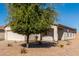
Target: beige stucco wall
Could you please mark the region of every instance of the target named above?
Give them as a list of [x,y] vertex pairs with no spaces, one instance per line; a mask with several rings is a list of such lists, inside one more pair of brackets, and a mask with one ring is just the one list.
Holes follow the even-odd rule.
[[5,40],[9,40],[18,41],[24,41],[24,35],[22,35],[12,32],[10,27],[6,27],[5,30]]
[[[5,40],[9,40],[18,41],[25,41],[25,35],[23,35],[12,32],[10,27],[8,25],[5,29]],[[40,40],[40,34],[32,34],[29,36],[30,42],[32,39],[32,41],[36,39],[36,36],[38,36],[38,40]]]
[[5,39],[4,36],[5,38],[4,32],[0,32],[0,40],[4,40]]
[[54,35],[53,38],[54,36],[54,41],[58,41],[58,27],[56,26],[51,26],[51,27],[54,31],[53,30]]
[[67,40],[74,39],[75,38],[75,34],[77,33],[71,31],[67,32],[68,28],[63,28],[65,29],[58,29],[58,36],[59,40]]
[[[38,36],[38,40],[37,38],[38,42],[40,40],[40,36],[42,35],[42,41],[55,42],[53,41],[64,40],[74,39],[75,37],[75,32],[70,32],[72,31],[68,32],[67,31],[68,28],[64,28],[63,30],[60,29],[56,26],[51,26],[51,28],[48,32],[47,30],[47,34],[46,36],[43,32],[43,34],[31,34],[29,39],[31,40],[29,41],[33,40],[31,41],[36,40],[36,36]],[[9,40],[20,41],[25,41],[25,36],[23,35],[12,32],[10,27],[8,25],[5,29],[5,40]]]
[[53,42],[54,42],[54,31],[55,30],[51,29],[47,31],[47,34],[43,34],[42,37],[42,41]]
[[[25,41],[25,36],[23,35],[12,32],[10,27],[8,25],[5,29],[5,40],[9,40],[18,41]],[[38,40],[37,38],[38,42],[40,39],[40,35],[42,35],[42,41],[54,42],[52,41],[54,41],[54,37],[55,35],[56,41],[57,39],[55,34],[54,36],[54,32],[56,31],[52,30],[51,30],[47,32],[47,35],[39,34],[31,34],[29,38],[31,40],[29,41],[37,39],[36,38],[36,36],[38,36]]]
[[24,41],[24,37],[25,39],[24,35],[19,35],[21,34],[14,33],[11,31],[6,31],[5,34],[5,40],[9,40],[20,41]]

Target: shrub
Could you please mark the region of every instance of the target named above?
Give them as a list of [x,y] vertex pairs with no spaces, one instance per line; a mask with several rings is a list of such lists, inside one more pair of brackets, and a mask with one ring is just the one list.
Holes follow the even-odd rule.
[[65,46],[61,44],[60,47],[63,48]]
[[23,54],[27,53],[25,48],[22,48],[21,50],[21,54]]
[[12,47],[12,43],[11,45],[9,42],[8,47]]

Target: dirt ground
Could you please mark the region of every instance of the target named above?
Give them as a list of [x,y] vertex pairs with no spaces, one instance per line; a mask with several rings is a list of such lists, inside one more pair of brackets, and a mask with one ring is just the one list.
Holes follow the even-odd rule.
[[[43,43],[41,46],[36,43],[37,44],[33,44],[36,45],[32,47],[32,46],[29,48],[25,48],[24,51],[25,49],[25,53],[21,53],[23,52],[21,50],[25,47],[21,46],[23,45],[21,44],[25,42],[20,42],[6,41],[0,41],[0,55],[3,56],[79,56],[79,34],[77,34],[75,39],[73,40],[69,40],[69,44],[68,41],[60,41],[58,45],[54,46],[46,43]],[[46,44],[47,44],[47,45],[46,46]],[[37,45],[39,46],[36,46]]]

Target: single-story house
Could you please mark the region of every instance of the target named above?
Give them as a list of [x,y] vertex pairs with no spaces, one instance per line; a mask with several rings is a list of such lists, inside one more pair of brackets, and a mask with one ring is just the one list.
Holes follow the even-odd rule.
[[[30,40],[36,40],[34,39],[40,40],[41,36],[42,37],[42,41],[48,41],[52,42],[60,40],[67,40],[74,39],[75,38],[76,30],[77,29],[73,28],[63,25],[59,24],[55,24],[53,25],[52,25],[50,29],[45,33],[41,34],[31,34],[30,36]],[[5,30],[5,40],[9,40],[18,41],[25,41],[25,36],[23,35],[12,32],[11,28],[8,26],[6,26],[4,30]]]

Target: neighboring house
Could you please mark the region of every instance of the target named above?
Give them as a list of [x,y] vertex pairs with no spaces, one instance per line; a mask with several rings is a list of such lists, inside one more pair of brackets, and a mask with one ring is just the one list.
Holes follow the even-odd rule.
[[[60,40],[67,40],[74,39],[75,38],[76,30],[76,29],[68,27],[69,26],[65,26],[60,24],[55,24],[53,25],[52,25],[50,29],[45,33],[41,34],[31,34],[30,36],[30,40],[35,40],[37,37],[37,41],[38,39],[39,41],[42,36],[42,41],[47,41],[52,42]],[[12,32],[10,27],[8,26],[6,26],[5,29],[5,40],[9,40],[20,41],[25,41],[25,36],[23,35]]]
[[0,26],[0,40],[4,40],[5,38],[5,33],[4,26]]

